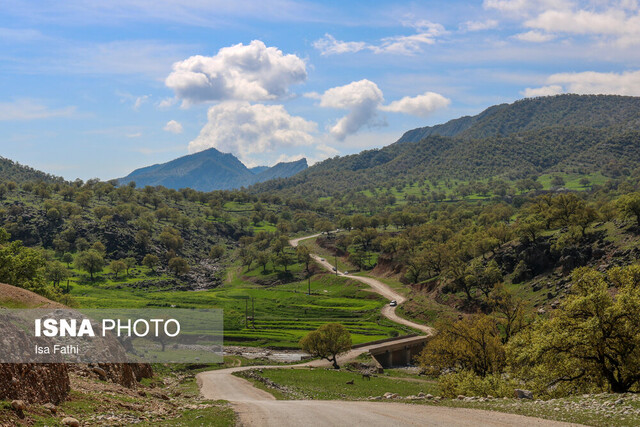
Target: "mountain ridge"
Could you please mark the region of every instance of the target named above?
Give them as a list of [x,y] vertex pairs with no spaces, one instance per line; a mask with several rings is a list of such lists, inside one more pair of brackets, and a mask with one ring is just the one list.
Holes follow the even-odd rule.
[[[407,131],[397,142],[380,149],[367,150],[357,154],[329,159],[318,163],[294,177],[255,185],[250,191],[258,192],[282,191],[282,196],[325,197],[357,191],[372,190],[419,182],[449,180],[470,181],[495,177],[514,180],[554,173],[600,173],[612,177],[640,167],[640,97],[628,97],[613,95],[560,95],[548,97],[532,98],[490,107],[478,115],[464,117],[439,125]],[[411,140],[429,135],[417,141]]]
[[[493,136],[505,136],[512,133],[543,128],[556,125],[562,120],[565,125],[595,128],[609,127],[622,122],[636,128],[640,127],[640,118],[637,113],[640,109],[640,97],[613,95],[586,95],[564,94],[551,96],[521,99],[509,104],[500,104],[489,107],[475,116],[465,116],[437,125],[413,129],[405,132],[397,142],[417,142],[429,136],[434,135],[475,139]],[[523,124],[519,122],[527,116],[533,119]],[[612,118],[621,116],[623,120],[612,120]],[[588,117],[584,117],[584,112],[590,110]],[[628,117],[635,110],[635,115]],[[585,126],[587,120],[592,122]]]
[[124,185],[134,181],[137,186],[163,186],[174,189],[189,188],[200,191],[228,190],[236,189],[275,178],[284,178],[289,177],[307,168],[307,163],[305,159],[287,163],[282,162],[270,167],[260,166],[249,169],[236,157],[229,153],[223,153],[213,147],[199,152],[183,156],[165,163],[153,165],[137,169],[125,177],[118,179],[119,184]]

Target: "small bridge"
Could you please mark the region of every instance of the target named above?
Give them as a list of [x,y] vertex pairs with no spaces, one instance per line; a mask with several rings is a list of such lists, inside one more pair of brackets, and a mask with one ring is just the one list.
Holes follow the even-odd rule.
[[[373,358],[381,368],[388,368],[394,366],[406,366],[412,364],[413,358],[421,352],[430,337],[422,335],[411,335],[407,336],[372,342],[362,345],[363,347],[366,346]],[[360,346],[353,346],[355,348]]]

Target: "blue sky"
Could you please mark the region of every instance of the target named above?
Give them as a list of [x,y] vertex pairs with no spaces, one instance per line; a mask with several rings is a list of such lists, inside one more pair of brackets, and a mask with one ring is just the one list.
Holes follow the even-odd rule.
[[211,147],[233,153],[250,166],[306,157],[312,161],[391,144],[407,129],[440,123],[467,114],[475,114],[492,105],[525,97],[566,93],[607,93],[640,96],[640,9],[636,0],[607,1],[531,0],[425,1],[246,1],[112,0],[105,2],[70,0],[63,2],[0,0],[0,155],[69,179],[112,178],[123,176],[134,169]]

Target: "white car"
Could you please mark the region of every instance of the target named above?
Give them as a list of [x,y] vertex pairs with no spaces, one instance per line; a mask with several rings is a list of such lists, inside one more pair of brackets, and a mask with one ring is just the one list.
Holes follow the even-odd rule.
[[393,300],[388,304],[393,307],[397,306],[397,301],[395,300]]

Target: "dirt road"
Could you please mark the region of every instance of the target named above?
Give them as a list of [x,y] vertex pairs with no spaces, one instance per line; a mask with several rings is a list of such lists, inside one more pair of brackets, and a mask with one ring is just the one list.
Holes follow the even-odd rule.
[[[256,366],[252,367],[238,367],[200,373],[196,376],[203,398],[229,401],[238,415],[240,425],[250,427],[347,426],[351,427],[424,426],[500,427],[515,426],[570,426],[570,424],[510,414],[479,410],[387,402],[354,401],[276,400],[271,394],[256,388],[249,382],[232,374],[236,372],[250,369],[273,368],[273,366]],[[404,297],[382,282],[371,278],[348,275],[347,277],[366,283],[376,292],[391,300],[395,300],[400,304],[405,301]],[[382,314],[393,321],[407,325],[429,334],[433,332],[431,328],[408,321],[397,316],[393,307],[387,305],[382,309]],[[351,351],[338,359],[339,363],[349,360],[370,349],[366,346]],[[327,366],[328,362],[320,360],[292,366],[292,368]],[[330,271],[333,267],[317,255],[313,255],[314,259]],[[302,240],[318,236],[314,235],[289,241],[294,248]]]
[[[370,286],[371,290],[381,295],[390,301],[395,300],[399,306],[406,300],[404,296],[397,292],[381,281],[368,277],[357,276],[338,271],[338,275],[362,282]],[[401,317],[396,314],[396,306],[385,305],[382,309],[382,315],[394,322],[408,326],[421,331],[428,335],[433,334],[434,330],[428,326],[416,323]],[[319,264],[329,271],[333,271],[334,266],[323,258],[315,254],[311,254],[312,258]],[[320,236],[321,234],[312,235],[290,240],[291,246],[296,247],[301,241]]]
[[523,426],[538,426],[542,427],[561,426],[571,426],[569,424],[517,415],[478,410],[398,403],[394,402],[295,400],[287,401],[277,400],[270,394],[254,387],[250,382],[232,375],[233,372],[250,369],[269,368],[269,366],[231,368],[201,373],[197,377],[203,397],[216,400],[221,399],[230,401],[239,418],[240,425],[250,427],[347,426],[351,427],[364,426],[368,427],[409,426],[456,426],[471,427],[486,426],[490,427]]

